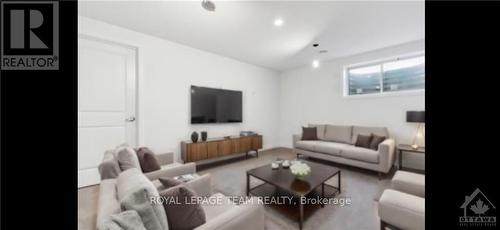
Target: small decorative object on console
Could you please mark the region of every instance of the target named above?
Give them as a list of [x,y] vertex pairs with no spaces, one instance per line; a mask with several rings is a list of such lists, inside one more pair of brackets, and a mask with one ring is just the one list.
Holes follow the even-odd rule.
[[247,136],[256,135],[256,133],[252,131],[241,131],[240,134],[240,136]]
[[279,168],[279,164],[278,164],[274,162],[271,163],[271,168],[274,169],[278,169]]
[[190,181],[198,177],[199,177],[199,175],[195,173],[191,174],[186,174],[174,177],[174,179],[185,183],[186,182]]
[[201,134],[202,141],[204,141],[204,143],[207,139],[207,132],[206,131],[202,131]]
[[311,168],[306,163],[300,162],[298,162],[291,165],[290,168],[291,173],[297,178],[295,179],[303,180],[309,176],[311,172]]
[[191,135],[191,139],[193,143],[196,143],[198,140],[198,134],[195,130]]
[[289,160],[285,160],[282,164],[283,168],[287,168],[290,167],[290,161]]

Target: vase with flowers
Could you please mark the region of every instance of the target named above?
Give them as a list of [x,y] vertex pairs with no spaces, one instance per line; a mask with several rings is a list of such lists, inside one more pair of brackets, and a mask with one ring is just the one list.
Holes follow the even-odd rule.
[[293,175],[294,175],[296,179],[303,180],[304,180],[311,174],[311,170],[310,166],[305,163],[301,162],[296,162],[290,166],[290,170]]

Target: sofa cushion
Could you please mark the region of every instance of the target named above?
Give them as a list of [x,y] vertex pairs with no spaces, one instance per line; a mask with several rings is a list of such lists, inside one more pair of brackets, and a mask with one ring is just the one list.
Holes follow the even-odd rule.
[[315,127],[302,127],[302,136],[301,140],[318,140],[317,133],[317,128]]
[[342,126],[330,125],[326,125],[325,136],[325,140],[330,141],[344,143],[351,143],[352,135],[352,126]]
[[103,161],[99,164],[98,169],[100,174],[101,180],[117,178],[116,177],[120,174],[121,170],[119,164],[115,157],[114,151],[110,150],[107,150],[104,154]]
[[322,142],[320,141],[311,141],[305,140],[307,141],[299,141],[295,143],[295,147],[301,149],[311,151],[315,151],[315,146],[316,144]]
[[110,216],[110,215],[119,213],[121,210],[119,201],[117,199],[116,183],[117,179],[105,179],[100,182],[99,189],[99,193],[97,211],[97,216],[96,221],[98,226]]
[[360,147],[352,146],[348,146],[341,152],[341,156],[347,158],[366,162],[373,163],[378,163],[379,161],[379,154],[377,151],[370,149]]
[[124,171],[131,168],[136,168],[141,170],[141,167],[136,153],[134,149],[130,147],[119,147],[116,151],[116,158],[119,164],[120,170]]
[[130,229],[137,230],[146,230],[141,218],[138,213],[134,210],[129,210],[116,214],[114,214],[110,216],[102,223],[98,226],[97,230],[126,230]]
[[200,203],[196,202],[192,202],[192,198],[196,196],[194,192],[190,189],[182,185],[178,185],[160,192],[160,196],[164,197],[166,201],[167,200],[176,200],[176,203],[163,202],[163,206],[167,215],[169,229],[193,229],[205,223],[206,219],[205,213]]
[[319,140],[325,140],[325,125],[311,124],[307,125],[310,127],[316,127],[317,129],[317,136]]
[[207,222],[211,220],[225,212],[237,206],[227,197],[220,193],[216,193],[209,198],[210,199],[221,201],[220,203],[216,202],[202,202],[202,206],[205,212]]
[[378,127],[360,126],[353,126],[352,131],[352,138],[351,143],[354,144],[356,143],[357,137],[360,134],[365,135],[376,134],[374,135],[389,137],[389,133],[387,128],[385,127]]
[[136,153],[142,170],[145,173],[155,171],[161,169],[157,159],[156,159],[155,155],[149,148],[145,147],[140,147],[142,148],[137,149]]
[[378,149],[379,144],[383,142],[386,138],[385,136],[372,135],[372,137],[369,148],[370,148],[377,151]]
[[183,165],[184,164],[177,162],[176,162],[169,164],[161,165],[161,169],[163,169],[161,170],[166,169],[178,167]]
[[[168,223],[164,208],[161,204],[154,204],[150,202],[150,198],[159,196],[158,191],[153,183],[137,168],[132,168],[122,172],[118,177],[116,183],[117,195],[123,210],[137,210],[143,221],[145,226],[148,230],[157,228],[155,227],[159,225],[164,229],[168,229]],[[143,218],[149,218],[146,220]]]
[[336,156],[340,156],[342,150],[347,148],[351,145],[347,144],[334,142],[318,142],[314,147],[314,151],[317,152],[323,153]]
[[372,135],[364,135],[358,134],[357,139],[354,145],[358,147],[369,148],[372,140]]
[[[141,218],[142,222],[146,229],[151,230],[161,230],[168,229],[168,224],[166,221],[165,211],[161,212],[158,212],[157,206],[162,206],[157,204],[152,204],[151,199],[156,196],[152,194],[151,190],[144,188],[139,188],[139,189],[124,197],[120,202],[121,209],[125,211],[128,210],[133,210],[137,212]],[[167,226],[164,225],[167,224]]]
[[118,153],[121,149],[126,148],[131,148],[131,149],[134,153],[135,151],[136,150],[132,148],[126,143],[122,143],[122,144],[116,146],[113,151],[114,155],[117,160],[118,156]]
[[123,228],[119,225],[111,220],[110,218],[106,218],[103,222],[98,224],[96,229],[99,230],[123,230]]
[[154,184],[148,179],[142,173],[139,169],[134,168],[120,173],[116,181],[116,195],[119,201],[125,197],[129,195],[136,190],[153,186],[154,188]]

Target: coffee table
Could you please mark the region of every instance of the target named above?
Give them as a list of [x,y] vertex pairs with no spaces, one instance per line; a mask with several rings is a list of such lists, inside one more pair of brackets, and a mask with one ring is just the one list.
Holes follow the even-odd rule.
[[[341,188],[341,172],[338,168],[322,164],[304,160],[300,160],[309,165],[312,170],[311,174],[306,178],[301,180],[295,178],[295,176],[291,174],[290,169],[281,167],[273,170],[269,164],[256,168],[247,171],[246,191],[247,196],[251,195],[263,196],[271,194],[262,194],[263,186],[270,185],[282,191],[286,192],[287,195],[297,198],[301,201],[305,197],[312,195],[318,195],[325,199],[325,187],[328,187],[331,191],[333,188],[333,196],[340,194]],[[304,214],[304,206],[303,202],[298,202],[299,206],[299,215],[298,219],[299,223],[299,229],[302,229]],[[250,188],[250,176],[257,178],[265,182],[266,183]],[[338,176],[338,182],[337,187],[330,185],[324,183],[334,176]],[[258,192],[254,192],[254,191],[262,190]]]

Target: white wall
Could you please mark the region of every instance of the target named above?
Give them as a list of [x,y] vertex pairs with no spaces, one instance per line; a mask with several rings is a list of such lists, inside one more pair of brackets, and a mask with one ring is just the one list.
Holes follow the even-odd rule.
[[[360,125],[387,126],[398,143],[410,143],[416,125],[405,122],[405,111],[410,110],[425,110],[425,97],[424,93],[409,95],[349,99],[343,97],[343,66],[424,50],[424,41],[418,41],[349,57],[322,62],[320,68],[314,70],[309,66],[286,71],[281,73],[196,49],[151,36],[83,17],[79,17],[79,33],[136,47],[139,51],[138,107],[139,145],[149,147],[158,152],[174,151],[176,160],[180,160],[180,141],[189,139],[191,131],[208,131],[209,137],[235,135],[241,130],[254,130],[264,135],[264,148],[281,147],[291,147],[291,133],[299,133],[302,126],[311,123],[351,124]],[[189,85],[195,85],[237,90],[243,91],[243,124],[190,125],[189,121],[190,115]],[[423,167],[423,158],[409,155],[405,160],[405,165],[419,168]]]
[[[281,73],[280,118],[279,146],[292,146],[292,133],[301,133],[301,126],[305,126],[310,123],[321,123],[378,126],[386,126],[398,143],[410,143],[416,128],[415,124],[405,122],[406,110],[425,110],[425,93],[406,95],[379,97],[356,98],[356,99],[343,97],[343,69],[345,65],[360,63],[424,50],[424,41],[422,40],[348,57],[322,62],[319,68],[313,69],[310,65]],[[421,168],[425,165],[422,157],[407,155],[404,159],[405,166]]]
[[[264,138],[264,148],[271,148],[277,146],[279,104],[279,75],[274,71],[199,50],[165,40],[119,27],[83,17],[79,17],[78,33],[137,47],[139,51],[138,104],[139,145],[149,147],[156,152],[174,151],[176,160],[180,160],[180,141],[189,139],[192,131],[208,131],[208,137],[232,135],[238,135],[240,130],[249,130],[256,131],[262,134]],[[213,87],[243,91],[243,123],[239,124],[190,125],[190,85]]]

